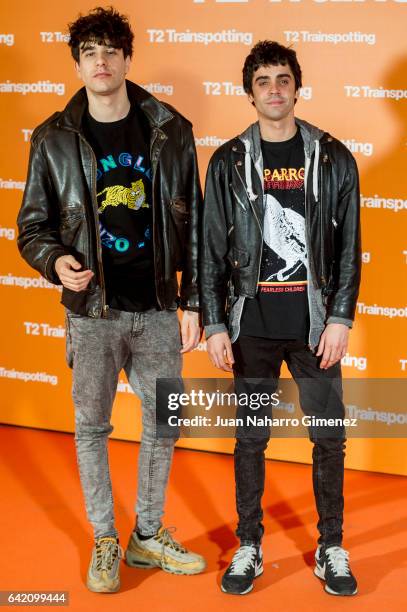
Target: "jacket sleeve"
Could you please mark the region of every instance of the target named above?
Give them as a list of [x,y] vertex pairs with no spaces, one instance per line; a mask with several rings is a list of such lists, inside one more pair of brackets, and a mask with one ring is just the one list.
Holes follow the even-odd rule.
[[227,208],[230,197],[225,186],[230,184],[226,176],[225,161],[219,153],[215,153],[211,160],[207,171],[204,202],[202,219],[200,273],[201,298],[203,314],[203,322],[207,337],[218,331],[226,331],[225,323],[226,321],[225,312],[227,293],[227,287],[230,274],[230,268],[227,261],[228,246],[229,242],[228,237],[229,232]]
[[199,232],[199,222],[202,206],[202,196],[195,143],[193,135],[192,128],[188,121],[188,126],[183,130],[183,134],[182,167],[185,174],[185,191],[186,201],[189,208],[189,215],[184,253],[184,263],[181,280],[180,293],[180,308],[184,310],[200,311],[198,279]]
[[17,245],[22,256],[28,264],[36,270],[50,282],[56,284],[62,284],[54,269],[55,260],[60,256],[69,254],[69,250],[61,243],[59,232],[59,216],[54,189],[48,172],[47,163],[42,149],[43,143],[38,144],[34,141],[31,145],[27,180],[22,203],[17,219],[18,229]]
[[353,157],[346,149],[347,162],[343,182],[339,192],[338,212],[339,234],[337,250],[335,260],[335,289],[328,306],[328,322],[336,322],[340,319],[353,321],[355,313],[361,277],[361,242],[360,219],[360,195],[358,169]]

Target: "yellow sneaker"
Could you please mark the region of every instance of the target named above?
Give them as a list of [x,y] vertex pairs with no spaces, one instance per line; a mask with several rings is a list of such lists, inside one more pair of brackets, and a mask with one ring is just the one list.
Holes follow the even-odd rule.
[[132,532],[125,555],[126,563],[132,567],[148,569],[148,568],[159,567],[165,571],[177,574],[197,574],[203,571],[206,567],[206,561],[201,555],[188,551],[180,544],[173,539],[170,532],[175,530],[161,527],[157,534],[146,540],[140,540],[136,532]]
[[115,537],[101,537],[96,540],[92,553],[91,561],[88,569],[87,580],[87,586],[90,591],[101,593],[113,593],[118,591],[120,587],[120,583],[119,568],[120,560],[123,556],[123,551]]

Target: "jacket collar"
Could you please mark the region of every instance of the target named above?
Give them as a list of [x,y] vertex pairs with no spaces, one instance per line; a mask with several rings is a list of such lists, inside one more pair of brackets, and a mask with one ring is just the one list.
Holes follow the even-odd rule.
[[[131,104],[137,104],[145,114],[150,124],[150,127],[160,127],[170,120],[174,117],[173,113],[161,102],[141,87],[130,81],[126,80],[127,93]],[[83,87],[73,96],[61,114],[57,123],[60,127],[81,132],[83,116],[88,106],[88,101],[85,87]]]
[[[308,157],[310,158],[315,148],[315,142],[321,140],[327,133],[315,126],[303,120],[296,117],[295,121],[299,128],[304,142],[304,147]],[[249,147],[254,164],[261,156],[261,139],[259,125],[258,121],[249,126],[238,138],[244,143],[247,151],[247,142],[250,142]]]

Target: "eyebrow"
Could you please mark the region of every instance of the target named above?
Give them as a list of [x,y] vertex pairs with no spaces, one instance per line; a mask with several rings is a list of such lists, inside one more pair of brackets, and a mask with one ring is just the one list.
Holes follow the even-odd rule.
[[[259,75],[255,80],[255,82],[258,82],[260,80],[270,80],[271,77],[268,75]],[[276,78],[283,78],[283,77],[292,79],[292,76],[288,73],[280,73],[276,75]]]
[[85,51],[92,49],[93,49],[97,46],[95,45],[97,44],[89,42],[85,42],[80,46],[80,50],[84,52]]
[[102,44],[101,44],[97,42],[89,41],[85,41],[80,47],[80,51],[84,52],[88,50],[92,50],[96,48],[96,46],[101,45],[99,46],[104,46],[107,48],[117,48],[112,44],[107,41]]

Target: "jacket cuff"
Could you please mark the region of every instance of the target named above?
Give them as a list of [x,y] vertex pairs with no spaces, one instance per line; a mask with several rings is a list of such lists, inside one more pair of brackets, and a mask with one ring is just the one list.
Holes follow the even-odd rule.
[[328,317],[326,325],[327,324],[341,324],[346,325],[350,330],[353,326],[353,321],[350,319],[339,317],[333,316],[329,316],[331,317]]
[[56,272],[55,268],[55,264],[57,259],[62,256],[68,255],[71,253],[66,249],[62,249],[62,248],[57,251],[52,253],[48,258],[45,265],[45,272],[44,277],[50,282],[56,285],[62,285],[62,284]]
[[205,335],[207,341],[210,336],[211,336],[217,333],[227,332],[228,331],[225,324],[221,323],[219,324],[214,324],[206,325],[204,329],[205,329]]
[[190,305],[180,304],[180,310],[185,311],[189,311],[199,313],[201,312],[201,308]]
[[191,291],[186,296],[184,292],[181,288],[181,294],[178,300],[180,310],[189,310],[195,312],[200,312],[201,310],[199,300],[199,295],[197,291]]

